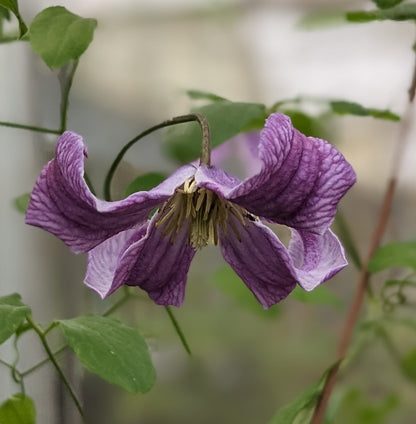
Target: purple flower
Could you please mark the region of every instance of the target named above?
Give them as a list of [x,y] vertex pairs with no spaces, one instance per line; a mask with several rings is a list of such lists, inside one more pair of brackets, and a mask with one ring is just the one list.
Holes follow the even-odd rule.
[[[333,220],[338,202],[355,181],[355,174],[351,166],[337,150],[324,140],[304,136],[293,127],[289,118],[281,114],[273,114],[267,120],[259,140],[256,153],[262,164],[261,170],[253,176],[242,181],[215,167],[188,165],[182,167],[158,186],[149,191],[137,192],[120,201],[109,202],[98,199],[90,192],[83,177],[86,148],[81,137],[73,132],[65,132],[58,140],[55,158],[44,167],[32,193],[25,222],[45,229],[58,237],[75,253],[88,252],[88,264],[85,283],[104,298],[124,284],[142,287],[157,304],[179,306],[183,302],[188,270],[196,251],[208,244],[220,244],[223,256],[252,292],[263,307],[267,308],[286,297],[298,284],[308,291],[330,278],[347,264],[341,244],[329,228]],[[287,249],[277,237],[262,221],[286,225],[292,228],[292,237]],[[157,212],[148,220],[149,215],[157,207]]]

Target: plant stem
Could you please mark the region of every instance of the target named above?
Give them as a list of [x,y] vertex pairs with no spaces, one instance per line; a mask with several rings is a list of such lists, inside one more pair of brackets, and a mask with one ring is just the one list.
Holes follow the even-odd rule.
[[32,319],[29,315],[26,318],[28,322],[32,327],[37,334],[49,358],[56,370],[60,378],[66,387],[81,417],[85,417],[83,412],[82,407],[78,399],[69,382],[65,376],[48,344],[46,337],[44,333],[40,328]]
[[184,335],[170,307],[165,305],[165,309],[171,321],[176,332],[179,337],[184,348],[188,354],[188,355],[192,355],[192,353]]
[[73,81],[74,76],[78,65],[78,60],[74,60],[76,61],[71,61],[68,65],[64,66],[60,71],[58,77],[60,83],[61,89],[60,117],[60,133],[62,133],[66,130],[67,126],[67,111],[69,103],[69,96]]
[[[20,373],[21,376],[24,377],[30,374],[40,368],[44,365],[48,363],[50,360],[50,358],[48,357],[33,366],[25,371]],[[54,358],[55,357],[61,353],[66,349],[68,348],[68,345],[64,345],[53,353]]]
[[328,403],[334,387],[341,363],[344,359],[351,341],[353,332],[359,317],[360,312],[368,285],[370,274],[368,270],[368,264],[370,260],[379,246],[386,229],[392,206],[399,171],[405,149],[405,144],[408,139],[413,109],[413,101],[415,97],[416,87],[416,60],[415,63],[411,85],[408,92],[409,96],[408,107],[401,121],[399,132],[394,155],[391,174],[388,180],[379,215],[372,237],[366,260],[361,270],[357,287],[353,301],[350,307],[338,347],[337,365],[331,369],[322,392],[321,397],[315,409],[311,424],[320,424],[323,422]]
[[2,126],[20,129],[27,130],[44,133],[55,134],[60,135],[62,132],[60,130],[44,128],[44,127],[33,126],[21,124],[14,123],[10,122],[0,121],[0,126]]
[[154,131],[162,128],[187,122],[198,121],[201,127],[203,135],[201,158],[201,162],[210,167],[210,139],[208,122],[201,114],[189,114],[187,115],[179,116],[155,125],[139,134],[127,143],[121,150],[111,165],[104,182],[104,196],[105,200],[110,201],[111,199],[111,185],[112,179],[119,164],[128,150],[138,141]]

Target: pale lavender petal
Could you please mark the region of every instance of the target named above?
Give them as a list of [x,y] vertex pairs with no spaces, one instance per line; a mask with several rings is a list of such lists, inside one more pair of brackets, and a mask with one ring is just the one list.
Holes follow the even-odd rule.
[[188,245],[188,227],[184,225],[172,243],[170,235],[162,236],[163,226],[157,229],[154,224],[158,214],[155,214],[150,223],[145,236],[136,240],[125,250],[120,259],[115,275],[113,285],[118,286],[122,284],[142,287],[157,304],[179,306],[183,303],[188,270],[195,253],[194,249]]
[[231,191],[236,187],[241,184],[241,180],[227,173],[221,169],[214,166],[208,167],[203,164],[199,166],[195,174],[195,181],[199,187],[204,187],[214,192],[220,196],[226,198]]
[[302,231],[292,230],[292,238],[288,248],[293,261],[299,285],[307,291],[313,290],[319,284],[329,279],[342,269],[347,265],[343,247],[336,236],[331,230],[327,230],[323,235],[319,235]]
[[105,240],[121,231],[132,227],[146,220],[150,211],[172,195],[175,189],[195,173],[195,168],[189,165],[181,168],[164,182],[150,191],[134,193],[127,198],[117,202],[106,202],[95,197],[89,189],[83,177],[84,173],[84,158],[87,154],[82,137],[72,132],[67,131],[58,140],[55,159],[51,160],[43,169],[32,192],[30,201],[26,216],[26,223],[40,227],[50,232],[58,237],[76,253],[85,252],[93,248]]
[[88,252],[87,272],[84,283],[99,294],[103,298],[114,292],[122,283],[118,281],[114,281],[115,272],[119,264],[121,254],[130,246],[132,237],[134,236],[134,240],[142,238],[146,233],[147,227],[147,222],[139,229],[130,229],[119,233],[111,237]]
[[247,226],[243,226],[236,218],[230,217],[232,224],[227,226],[226,234],[220,233],[220,243],[223,256],[252,292],[263,307],[267,308],[287,297],[296,285],[296,275],[289,252],[272,231],[260,222],[249,222]]
[[326,141],[306,136],[294,129],[289,118],[282,114],[273,114],[267,119],[266,124],[261,134],[259,146],[259,157],[263,162],[262,170],[256,175],[246,180],[237,186],[224,192],[224,196],[245,208],[252,213],[277,223],[284,224],[302,230],[312,231],[318,233],[326,231],[333,219],[338,202],[348,189],[354,184],[356,177],[352,167],[336,149]]

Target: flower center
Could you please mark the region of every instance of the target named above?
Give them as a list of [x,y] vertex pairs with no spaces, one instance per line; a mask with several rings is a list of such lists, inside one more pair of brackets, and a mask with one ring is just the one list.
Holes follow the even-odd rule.
[[164,204],[159,212],[159,216],[155,222],[156,227],[164,226],[162,234],[164,236],[170,235],[172,244],[184,224],[188,225],[188,244],[197,250],[209,244],[218,245],[218,227],[221,227],[222,232],[226,235],[227,223],[240,241],[242,240],[235,225],[234,219],[230,219],[230,215],[234,216],[242,225],[247,226],[249,222],[257,219],[250,214],[243,208],[228,201],[220,197],[212,191],[202,187],[197,187],[196,181],[192,178],[185,181],[183,185],[177,189],[171,198]]

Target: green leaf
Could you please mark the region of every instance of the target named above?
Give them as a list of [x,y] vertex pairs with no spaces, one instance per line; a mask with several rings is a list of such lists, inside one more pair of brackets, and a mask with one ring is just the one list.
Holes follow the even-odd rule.
[[415,383],[416,383],[416,348],[412,350],[402,359],[401,366],[402,372]]
[[323,129],[317,119],[301,111],[293,109],[286,109],[282,112],[290,117],[294,127],[305,135],[310,136],[319,137],[323,133]]
[[38,54],[51,69],[62,67],[72,60],[77,60],[84,52],[92,41],[97,22],[95,19],[84,19],[70,12],[63,7],[57,6],[45,9],[36,16],[30,26],[29,31],[29,37],[31,46],[34,52]]
[[379,119],[396,121],[400,121],[400,117],[388,110],[382,110],[371,108],[367,108],[357,103],[344,101],[331,101],[330,106],[333,112],[342,115],[346,114],[360,116],[370,116]]
[[368,264],[368,268],[371,273],[375,273],[391,267],[408,267],[416,270],[416,241],[412,241],[408,242],[398,242],[390,243],[378,249]]
[[[264,105],[252,103],[236,103],[228,101],[217,101],[217,102],[194,109],[194,113],[199,113],[205,116],[209,122],[211,134],[211,146],[214,147],[231,138],[261,118],[263,125],[266,118],[266,109]],[[166,153],[171,157],[182,163],[188,163],[200,156],[201,148],[201,141],[202,137],[200,128],[197,123],[190,123],[186,125],[182,124],[171,128],[167,131],[164,145]]]
[[338,366],[338,362],[327,370],[319,380],[310,386],[303,390],[301,394],[297,398],[287,405],[280,409],[268,424],[303,424],[309,423],[326,382],[327,379],[330,372],[333,367]]
[[189,98],[196,100],[207,100],[212,102],[221,101],[226,101],[227,99],[218,95],[209,92],[198,90],[187,90],[186,93],[187,94]]
[[82,316],[68,320],[59,320],[58,322],[68,343],[84,366],[89,370],[109,382],[120,386],[131,393],[148,392],[155,382],[155,373],[145,341],[136,330],[110,318],[95,316]]
[[376,5],[378,8],[383,9],[390,8],[395,6],[403,2],[403,0],[372,0]]
[[16,17],[19,23],[20,37],[21,39],[23,36],[27,31],[27,27],[22,18],[19,11],[18,4],[17,0],[0,0],[0,6],[2,6],[8,10],[12,11],[12,12]]
[[133,193],[141,191],[146,191],[150,190],[158,185],[168,177],[166,175],[158,172],[152,172],[141,175],[132,181],[127,187],[125,191],[125,197],[126,197]]
[[15,333],[18,328],[24,321],[27,314],[30,314],[30,309],[28,306],[21,302],[21,296],[16,293],[6,296],[0,298],[0,344],[2,343]]
[[36,418],[36,413],[35,406],[33,400],[24,394],[19,393],[12,396],[0,405],[0,424],[35,424]]
[[27,208],[30,200],[30,193],[25,193],[17,197],[13,200],[14,205],[17,210],[18,211],[22,213],[26,213]]
[[320,285],[313,290],[309,292],[302,289],[302,288],[297,285],[290,295],[293,298],[299,301],[307,303],[326,304],[333,305],[337,307],[343,306],[343,302],[337,297],[333,294],[324,286]]
[[375,10],[369,11],[352,11],[346,13],[346,17],[348,21],[358,23],[363,23],[378,20],[393,20],[397,21],[414,20],[416,19],[416,3],[408,3],[404,4],[400,4],[394,7],[386,9]]
[[221,290],[225,294],[233,298],[243,307],[261,316],[274,318],[280,314],[280,309],[277,304],[266,310],[263,308],[255,298],[252,293],[234,271],[228,266],[219,269],[212,274],[212,283]]

